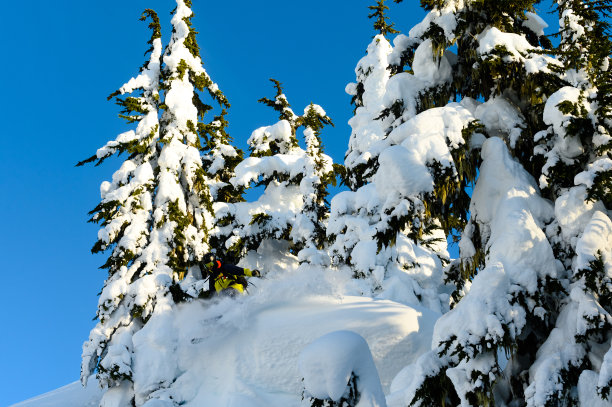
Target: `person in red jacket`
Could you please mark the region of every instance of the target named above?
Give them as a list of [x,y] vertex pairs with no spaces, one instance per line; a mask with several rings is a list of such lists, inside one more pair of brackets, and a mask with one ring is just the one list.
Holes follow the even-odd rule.
[[203,273],[207,273],[209,280],[209,293],[214,293],[228,295],[233,297],[240,294],[243,294],[248,283],[245,277],[260,277],[261,273],[257,270],[253,270],[222,262],[213,253],[207,253],[202,260],[202,269]]

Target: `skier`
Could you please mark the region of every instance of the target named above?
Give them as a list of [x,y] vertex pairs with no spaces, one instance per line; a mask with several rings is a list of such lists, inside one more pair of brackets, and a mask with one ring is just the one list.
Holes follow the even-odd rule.
[[208,296],[215,292],[219,294],[228,295],[232,297],[243,293],[248,283],[245,276],[254,277],[260,277],[261,273],[257,270],[251,270],[246,268],[242,268],[235,265],[223,263],[212,253],[208,253],[202,259],[202,271],[208,272],[209,284]]

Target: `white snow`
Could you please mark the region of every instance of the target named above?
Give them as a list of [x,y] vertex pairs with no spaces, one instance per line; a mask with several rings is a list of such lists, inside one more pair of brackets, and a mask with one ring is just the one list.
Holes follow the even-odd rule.
[[503,32],[495,27],[491,27],[478,34],[478,40],[479,44],[477,51],[480,55],[486,56],[501,48],[509,54],[502,57],[504,62],[520,62],[524,64],[525,71],[529,74],[533,74],[539,72],[550,73],[549,64],[555,64],[559,66],[560,62],[554,58],[531,51],[542,50],[532,46],[527,40],[525,36],[520,34]]
[[537,35],[540,36],[544,35],[544,29],[548,27],[548,24],[538,15],[531,12],[526,12],[525,14],[527,18],[524,22],[524,25],[531,30]]
[[514,147],[517,141],[521,135],[523,130],[526,126],[525,120],[518,108],[503,96],[498,96],[492,98],[481,104],[477,105],[474,112],[474,116],[484,125],[489,135],[499,137],[508,140],[511,147]]
[[419,45],[415,52],[414,59],[412,65],[414,76],[424,82],[431,86],[440,83],[448,82],[452,77],[452,66],[447,57],[443,56],[438,61],[434,56],[432,41],[428,38]]
[[[388,391],[393,377],[404,367],[429,348],[433,324],[439,315],[426,309],[407,306],[393,301],[356,296],[361,290],[349,273],[306,266],[296,270],[296,259],[271,256],[268,250],[248,258],[251,267],[267,271],[266,279],[254,279],[249,295],[235,299],[199,300],[175,307],[172,313],[158,312],[133,338],[138,361],[134,369],[139,385],[135,390],[138,403],[146,402],[149,388],[164,383],[154,396],[161,399],[170,397],[186,406],[225,406],[229,407],[300,406],[302,387],[302,375],[298,369],[299,354],[319,337],[337,330],[350,330],[363,337],[368,343],[384,390]],[[91,380],[88,388],[78,390],[76,385],[71,385],[69,393],[53,394],[39,401],[35,399],[22,403],[19,407],[64,406],[75,400],[89,399],[94,406],[102,393],[93,391],[95,380]],[[122,398],[121,390],[117,389],[105,397],[105,407],[125,407],[110,401]],[[360,353],[364,368],[369,369],[366,355]],[[372,398],[380,401],[380,393],[373,392]],[[167,381],[173,375],[178,378],[172,383]]]
[[13,405],[10,407],[66,407],[70,406],[79,407],[98,407],[103,394],[103,390],[99,388],[97,380],[93,377],[85,388],[77,381],[52,391],[30,399]]
[[612,399],[604,400],[598,395],[596,387],[597,386],[598,374],[591,370],[584,370],[581,374],[578,383],[578,397],[582,406],[595,407],[612,407]]
[[351,331],[334,331],[317,339],[306,347],[299,356],[298,364],[300,372],[304,379],[305,395],[319,399],[330,399],[338,402],[347,391],[347,384],[353,373],[357,378],[357,391],[361,395],[356,407],[386,407],[385,397],[381,386],[379,377],[368,344],[362,336]]

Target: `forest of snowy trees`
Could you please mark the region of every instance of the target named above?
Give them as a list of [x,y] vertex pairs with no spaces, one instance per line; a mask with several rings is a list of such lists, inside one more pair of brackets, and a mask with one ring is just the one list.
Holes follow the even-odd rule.
[[[332,284],[353,284],[361,297],[394,302],[438,315],[428,351],[421,352],[394,381],[389,395],[383,396],[367,346],[346,332],[321,342],[299,363],[308,367],[314,355],[331,359],[339,343],[353,350],[340,391],[321,392],[304,369],[304,393],[294,395],[305,406],[612,406],[612,81],[609,0],[554,0],[553,5],[560,29],[554,33],[535,11],[536,0],[420,0],[427,16],[414,27],[396,27],[387,16],[388,7],[402,7],[379,0],[368,7],[376,34],[355,67],[355,82],[345,86],[354,106],[344,163],[336,163],[324,152],[325,130],[333,121],[317,103],[293,108],[279,78],[272,79],[269,96],[259,100],[277,113],[278,122],[253,130],[246,153],[235,146],[226,126],[230,102],[204,68],[193,25],[191,0],[176,0],[169,43],[163,44],[159,16],[151,9],[142,14],[151,31],[148,58],[137,75],[112,94],[129,128],[78,165],[121,155],[121,166],[100,188],[102,199],[89,215],[100,227],[92,252],[106,252],[108,277],[100,294],[96,324],[83,348],[81,377],[84,386],[93,374],[105,392],[101,407],[164,407],[187,405],[191,396],[177,390],[182,370],[170,362],[180,346],[167,347],[165,329],[183,304],[212,302],[201,258],[210,251],[229,263],[261,267],[265,262],[291,261],[293,277],[307,291],[306,278],[327,273],[350,276]],[[459,258],[449,255],[449,244],[459,244]],[[330,187],[342,183],[344,190],[331,196]],[[247,199],[246,190],[259,191],[256,197]],[[335,369],[331,362],[315,368]],[[276,274],[261,268],[271,281]]]

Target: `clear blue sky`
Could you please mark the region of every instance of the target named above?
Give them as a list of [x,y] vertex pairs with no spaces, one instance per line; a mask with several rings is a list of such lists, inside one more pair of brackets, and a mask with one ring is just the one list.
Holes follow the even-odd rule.
[[[0,406],[10,405],[78,380],[82,344],[93,326],[98,294],[106,274],[96,268],[104,262],[104,257],[90,255],[98,227],[87,223],[87,212],[99,202],[99,183],[111,177],[119,162],[110,160],[101,167],[74,168],[74,163],[89,156],[128,126],[117,117],[118,108],[105,97],[139,72],[149,34],[147,27],[137,20],[145,7],[158,11],[167,37],[172,0],[150,0],[60,1],[35,0],[4,2],[0,22],[0,43],[3,54],[0,70],[2,80],[0,172],[0,269],[3,277],[0,299]],[[296,112],[311,102],[322,105],[337,127],[326,129],[323,135],[327,152],[338,162],[342,162],[351,130],[346,123],[352,114],[349,96],[344,93],[345,84],[354,80],[354,68],[374,33],[367,8],[374,0],[316,0],[302,1],[270,0],[255,2],[250,0],[224,1],[193,0],[196,28],[205,68],[230,100],[230,131],[238,146],[244,149],[252,129],[274,123],[276,115],[256,100],[275,93],[267,78],[280,79]],[[426,14],[412,0],[396,5],[389,0],[396,28],[405,33]]]

